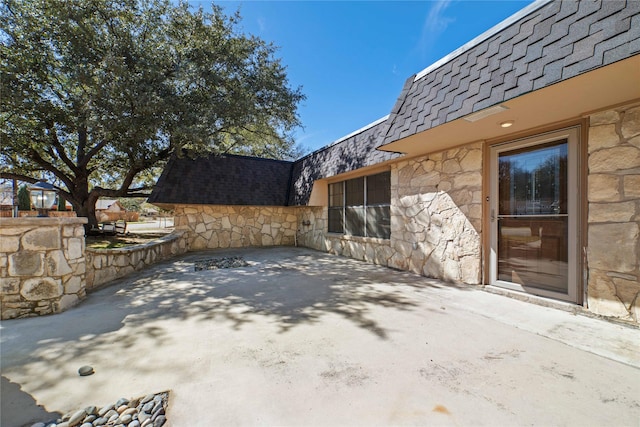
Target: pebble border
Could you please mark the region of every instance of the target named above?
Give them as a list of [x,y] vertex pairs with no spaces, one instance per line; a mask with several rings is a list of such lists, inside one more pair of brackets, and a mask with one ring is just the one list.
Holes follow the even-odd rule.
[[194,271],[213,270],[223,268],[235,268],[249,266],[249,263],[246,262],[243,257],[239,256],[232,257],[214,258],[209,259],[194,261]]
[[130,399],[120,398],[115,403],[99,408],[91,406],[75,411],[70,412],[55,421],[41,422],[29,425],[32,427],[97,427],[104,426],[127,427],[163,427],[167,422],[166,413],[169,397],[169,391],[153,394],[149,394],[143,397]]

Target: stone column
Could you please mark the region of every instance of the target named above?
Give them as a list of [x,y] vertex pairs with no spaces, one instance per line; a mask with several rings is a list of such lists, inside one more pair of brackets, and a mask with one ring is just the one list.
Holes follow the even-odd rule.
[[2,319],[33,316],[61,312],[72,306],[85,297],[85,251],[84,226],[87,218],[3,218],[0,222],[0,298],[2,310]]
[[640,107],[616,109],[595,114],[590,117],[588,144],[588,268],[589,275],[587,288],[589,309],[597,314],[616,317],[637,322],[640,320],[640,115]]

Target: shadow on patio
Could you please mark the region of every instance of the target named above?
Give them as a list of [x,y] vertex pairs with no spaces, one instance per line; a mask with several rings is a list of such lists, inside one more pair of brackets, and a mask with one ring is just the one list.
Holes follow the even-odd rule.
[[[126,279],[98,292],[93,297],[114,299],[126,325],[142,325],[149,319],[179,319],[196,318],[200,320],[225,319],[231,321],[235,330],[251,322],[251,315],[269,316],[279,327],[281,332],[285,332],[299,324],[315,322],[326,313],[335,313],[383,339],[387,337],[386,330],[368,316],[368,312],[375,306],[399,310],[410,310],[417,304],[398,291],[397,287],[412,286],[417,291],[426,287],[452,286],[409,273],[399,272],[353,260],[303,249],[272,248],[266,249],[212,251],[194,253],[146,271],[133,278]],[[194,261],[231,255],[244,256],[250,266],[238,268],[194,271]]]
[[[410,286],[416,294],[429,287],[455,286],[404,272],[396,271],[347,258],[333,256],[307,249],[277,247],[264,249],[229,249],[194,253],[156,265],[127,277],[93,293],[76,307],[57,315],[3,322],[1,342],[20,340],[20,344],[2,345],[2,366],[11,365],[14,356],[22,362],[35,356],[34,352],[24,353],[24,346],[38,347],[38,353],[52,359],[64,356],[74,358],[86,348],[100,346],[100,339],[108,340],[109,349],[130,347],[140,336],[151,338],[161,346],[165,332],[147,322],[166,319],[229,320],[235,330],[252,321],[252,315],[267,316],[283,333],[300,324],[312,324],[325,314],[334,313],[382,339],[387,339],[387,331],[367,314],[375,307],[399,310],[412,310],[417,304],[400,291],[403,287]],[[240,268],[194,271],[194,262],[202,259],[242,255],[250,265]],[[107,334],[126,326],[132,330],[112,343]],[[70,353],[71,347],[53,345],[72,341],[75,351]],[[16,334],[25,335],[29,338],[20,339]]]
[[[172,328],[184,322],[203,325],[204,332],[214,321],[220,334],[253,327],[262,328],[275,326],[278,333],[285,334],[300,325],[311,325],[321,321],[323,316],[334,314],[381,340],[388,340],[389,325],[382,325],[385,310],[411,311],[418,308],[420,300],[432,298],[423,292],[430,287],[453,286],[408,273],[397,271],[307,249],[277,247],[266,249],[235,249],[192,253],[136,273],[91,294],[79,305],[61,314],[44,317],[6,321],[1,326],[0,346],[3,374],[35,397],[65,380],[74,384],[78,367],[102,354],[109,354],[116,358],[141,352],[163,352],[181,339]],[[240,268],[194,271],[194,262],[198,260],[242,255],[250,266]],[[114,381],[109,376],[99,375],[81,383],[93,387],[104,387]],[[171,366],[171,360],[167,358],[165,368],[176,370],[175,375],[190,375],[188,366]],[[150,375],[159,367],[142,364],[134,368],[139,375]],[[432,310],[439,315],[447,315],[435,301]],[[10,391],[2,388],[3,401]]]

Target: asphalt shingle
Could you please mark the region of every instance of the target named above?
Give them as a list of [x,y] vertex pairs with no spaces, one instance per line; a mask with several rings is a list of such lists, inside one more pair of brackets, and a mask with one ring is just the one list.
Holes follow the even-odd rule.
[[382,145],[410,136],[417,131],[426,130],[527,93],[637,54],[640,49],[640,25],[632,25],[640,20],[640,1],[601,0],[597,1],[556,0],[543,5],[457,56],[416,79],[409,78],[393,110],[382,138]]
[[400,154],[375,150],[380,143],[380,136],[386,125],[386,121],[382,121],[360,132],[302,158],[294,163],[288,204],[292,206],[306,205],[309,200],[314,181],[380,163],[400,156]]
[[286,204],[293,162],[232,155],[219,156],[213,155],[194,159],[173,157],[165,168],[149,199],[149,203],[188,204],[281,206]]
[[640,1],[601,0],[597,1],[556,0],[545,4],[440,65],[408,78],[389,116],[343,139],[293,162],[262,159],[240,156],[224,156],[195,159],[173,158],[166,167],[149,200],[156,203],[247,205],[307,205],[315,181],[397,158],[400,154],[377,150],[381,146],[530,92],[640,53]]
[[149,203],[184,204],[243,205],[282,206],[307,205],[314,181],[380,163],[399,156],[399,154],[376,150],[385,120],[378,123],[294,162],[230,155],[205,157],[193,159],[186,157],[173,157],[165,168],[149,199]]

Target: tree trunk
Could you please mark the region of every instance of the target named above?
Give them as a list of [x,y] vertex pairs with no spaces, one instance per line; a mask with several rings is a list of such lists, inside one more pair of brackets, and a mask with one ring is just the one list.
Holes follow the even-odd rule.
[[81,204],[74,205],[74,208],[78,217],[84,217],[88,218],[88,222],[85,226],[85,230],[88,231],[93,228],[98,228],[98,224],[95,211],[95,205],[98,198],[90,195],[89,197],[83,200]]

